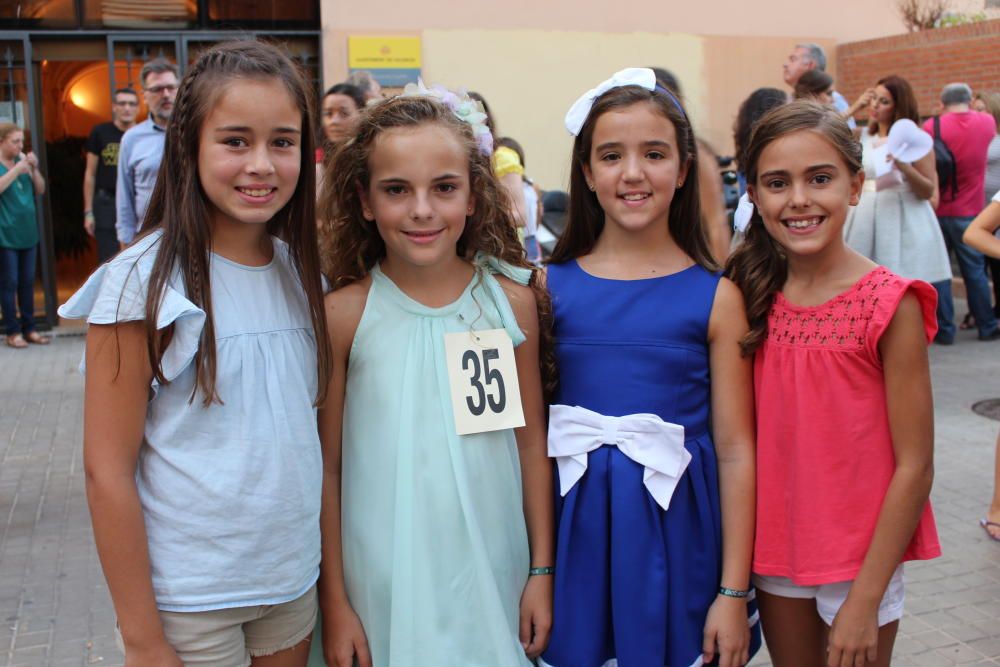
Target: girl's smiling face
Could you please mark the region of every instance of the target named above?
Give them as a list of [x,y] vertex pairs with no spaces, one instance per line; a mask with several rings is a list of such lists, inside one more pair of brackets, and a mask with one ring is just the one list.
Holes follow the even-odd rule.
[[688,163],[681,164],[674,125],[650,103],[638,103],[606,112],[597,119],[594,127],[589,162],[583,168],[585,177],[604,211],[606,224],[612,224],[629,231],[642,231],[654,226],[668,227],[670,206],[677,188],[681,187],[687,174]]
[[850,206],[857,205],[864,177],[863,172],[852,173],[841,155],[831,142],[817,131],[799,130],[780,137],[763,148],[758,161],[756,182],[747,187],[771,237],[783,247],[789,256],[820,254],[836,244],[843,245],[842,229]]
[[392,264],[399,262],[422,267],[437,266],[457,259],[457,244],[465,228],[467,218],[475,211],[471,188],[468,156],[462,143],[450,128],[434,123],[425,123],[418,126],[389,129],[377,138],[369,158],[370,182],[366,192],[361,193],[364,217],[375,224],[386,246],[386,261]]
[[296,189],[301,171],[301,131],[302,115],[284,85],[277,79],[237,79],[222,92],[201,126],[198,153],[198,169],[202,189],[210,203],[212,224],[241,223],[265,224],[288,203]]

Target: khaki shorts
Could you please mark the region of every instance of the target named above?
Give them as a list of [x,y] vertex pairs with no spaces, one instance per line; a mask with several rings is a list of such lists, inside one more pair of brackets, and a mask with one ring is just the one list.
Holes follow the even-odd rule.
[[[312,586],[307,593],[295,600],[280,604],[233,608],[198,612],[159,612],[166,639],[186,666],[211,667],[249,667],[252,657],[267,656],[291,648],[309,637],[316,623],[318,608],[316,587]],[[125,650],[121,635],[116,626],[116,639],[121,650]]]
[[[818,613],[826,624],[832,626],[833,621],[846,599],[853,581],[849,581],[811,586],[798,586],[789,579],[784,577],[752,574],[752,582],[756,588],[772,595],[790,598],[815,599]],[[878,623],[879,627],[900,619],[903,615],[905,595],[903,569],[901,564],[894,572],[878,609]]]

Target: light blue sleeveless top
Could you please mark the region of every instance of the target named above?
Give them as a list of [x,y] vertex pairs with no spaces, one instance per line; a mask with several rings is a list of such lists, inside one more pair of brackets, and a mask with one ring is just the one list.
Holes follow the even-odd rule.
[[[266,267],[247,267],[211,254],[211,282],[217,354],[217,390],[223,403],[203,407],[201,393],[190,401],[196,381],[194,359],[206,314],[186,298],[179,271],[166,288],[156,327],[174,326],[174,334],[161,362],[167,385],[153,381],[145,427],[145,440],[139,452],[136,481],[148,537],[154,591],[159,609],[170,611],[197,611],[287,602],[304,594],[317,580],[320,554],[321,453],[313,404],[317,388],[316,343],[306,298],[284,242],[273,238],[274,258]],[[100,267],[59,311],[60,316],[100,324],[144,320],[149,278],[162,233],[155,231]]]
[[343,424],[342,530],[345,578],[350,601],[363,623],[375,667],[417,667],[460,664],[471,667],[530,666],[518,639],[519,600],[528,575],[529,555],[523,508],[518,450],[512,429],[459,437],[456,432],[449,391],[444,339],[446,333],[503,328],[517,345],[525,340],[495,272],[526,285],[531,272],[479,255],[471,282],[455,303],[432,309],[410,298],[376,267],[366,304],[350,353]]

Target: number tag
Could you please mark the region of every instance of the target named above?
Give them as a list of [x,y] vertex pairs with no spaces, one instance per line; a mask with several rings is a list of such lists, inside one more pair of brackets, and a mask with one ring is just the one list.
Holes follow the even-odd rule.
[[463,435],[525,426],[512,340],[504,329],[493,329],[445,334],[445,346],[451,395],[457,433]]

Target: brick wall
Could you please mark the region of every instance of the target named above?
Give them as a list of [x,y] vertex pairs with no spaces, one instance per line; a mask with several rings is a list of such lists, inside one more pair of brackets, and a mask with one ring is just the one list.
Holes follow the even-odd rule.
[[911,84],[917,97],[921,116],[931,115],[938,109],[940,90],[947,83],[960,81],[967,83],[976,91],[1000,91],[1000,18],[983,22],[838,45],[837,52],[836,89],[851,101],[883,77],[892,74],[902,76]]

